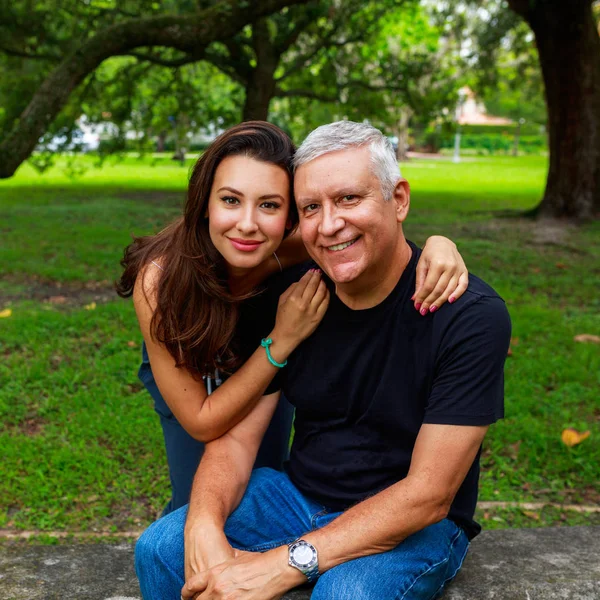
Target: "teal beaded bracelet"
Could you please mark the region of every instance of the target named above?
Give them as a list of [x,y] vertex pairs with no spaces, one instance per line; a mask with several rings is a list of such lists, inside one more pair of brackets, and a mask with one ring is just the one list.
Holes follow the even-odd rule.
[[261,346],[265,348],[266,354],[269,361],[274,367],[282,368],[286,366],[288,361],[282,362],[284,363],[279,363],[273,359],[272,355],[271,355],[269,346],[274,342],[271,338],[266,338],[261,340]]

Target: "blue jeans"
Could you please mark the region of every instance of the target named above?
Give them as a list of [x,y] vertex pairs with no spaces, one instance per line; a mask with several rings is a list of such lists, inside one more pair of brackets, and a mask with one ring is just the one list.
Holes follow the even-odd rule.
[[[311,596],[312,600],[427,600],[438,598],[447,583],[453,579],[461,566],[469,545],[466,533],[452,521],[446,519],[410,536],[393,550],[349,561],[326,572],[318,579]],[[342,513],[329,511],[326,507],[302,495],[291,482],[286,474],[266,468],[254,471],[243,499],[226,523],[225,532],[232,546],[247,551],[262,552],[288,543],[310,531],[326,525]],[[184,527],[187,511],[184,507],[159,520],[150,526],[138,540],[135,550],[135,566],[144,600],[178,600],[184,581]]]
[[[165,445],[172,491],[172,495],[162,514],[165,515],[187,504],[189,500],[193,479],[204,450],[204,444],[196,440],[187,433],[177,420],[164,400],[158,388],[151,369],[145,344],[142,345],[142,363],[138,372],[138,376],[154,400],[154,407],[160,419]],[[265,435],[257,456],[255,467],[270,467],[277,470],[282,470],[284,461],[289,457],[289,444],[293,415],[293,406],[282,396]]]

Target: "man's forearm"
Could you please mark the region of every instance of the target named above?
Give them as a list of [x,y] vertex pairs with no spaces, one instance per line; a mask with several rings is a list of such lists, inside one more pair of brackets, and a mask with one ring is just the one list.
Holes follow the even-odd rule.
[[323,572],[350,560],[365,556],[384,552],[394,548],[410,535],[445,518],[448,506],[442,497],[432,494],[427,494],[424,490],[407,478],[349,509],[328,525],[303,537],[318,549],[319,557],[319,570]]
[[212,524],[218,527],[223,528],[227,519],[231,513],[238,505],[243,495],[251,472],[253,459],[237,440],[226,435],[221,438],[208,443],[193,482],[186,525],[187,530],[199,524]]

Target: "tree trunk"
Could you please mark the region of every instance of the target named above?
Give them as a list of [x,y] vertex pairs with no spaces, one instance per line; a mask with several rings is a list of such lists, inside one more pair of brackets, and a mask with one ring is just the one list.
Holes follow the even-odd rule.
[[399,162],[404,162],[408,161],[408,126],[411,114],[413,113],[406,109],[401,109],[398,121],[396,126],[394,129],[394,135],[397,137],[398,141],[396,152],[396,157]]
[[173,48],[200,58],[203,50],[207,45],[219,39],[226,39],[257,18],[293,4],[303,3],[308,0],[262,0],[249,3],[244,0],[238,3],[233,0],[229,2],[222,1],[201,12],[180,16],[167,16],[133,19],[107,28],[98,32],[63,60],[49,75],[35,93],[13,129],[0,144],[0,178],[10,178],[22,162],[30,156],[39,140],[67,102],[71,94],[84,79],[109,57],[126,54],[137,48],[155,46]]
[[582,220],[594,219],[600,217],[600,40],[593,15],[590,0],[536,0],[509,0],[510,7],[525,18],[535,34],[544,81],[549,123],[550,164],[544,197],[537,209],[538,216]]
[[156,152],[164,152],[167,135],[167,133],[165,130],[161,130],[157,138]]
[[275,94],[276,87],[275,74],[280,58],[270,38],[270,33],[266,19],[261,19],[254,24],[252,29],[253,45],[256,58],[256,66],[252,71],[245,89],[246,96],[243,111],[243,121],[254,120],[267,121],[270,103]]
[[512,156],[516,157],[518,156],[518,152],[521,132],[521,121],[519,118],[517,121],[517,125],[515,131],[513,147],[512,152]]

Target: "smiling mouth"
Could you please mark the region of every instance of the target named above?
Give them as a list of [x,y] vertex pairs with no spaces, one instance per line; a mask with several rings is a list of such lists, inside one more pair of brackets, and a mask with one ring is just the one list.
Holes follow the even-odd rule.
[[337,252],[343,250],[353,245],[361,237],[359,236],[355,238],[355,239],[335,245],[327,247],[326,247],[328,251]]
[[246,252],[250,252],[258,248],[264,241],[252,240],[247,240],[236,238],[228,238],[232,245],[238,250]]

